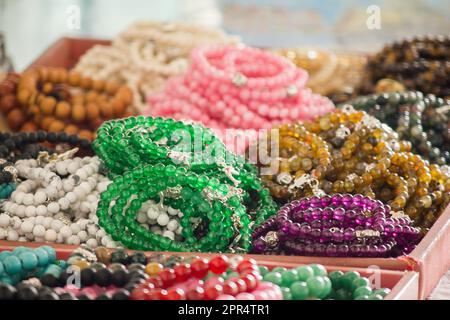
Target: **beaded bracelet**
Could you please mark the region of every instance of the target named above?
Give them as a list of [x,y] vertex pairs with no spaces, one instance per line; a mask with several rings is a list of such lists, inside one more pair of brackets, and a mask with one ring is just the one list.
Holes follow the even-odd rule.
[[390,207],[377,200],[373,200],[362,195],[336,194],[332,196],[305,198],[291,202],[280,209],[276,217],[269,219],[252,233],[253,243],[253,252],[258,253],[275,253],[301,255],[376,257],[394,257],[407,254],[412,250],[420,239],[420,229],[412,227],[409,217],[401,213],[390,211]]
[[447,35],[443,36],[432,36],[409,38],[386,46],[378,53],[374,56],[369,58],[367,66],[367,83],[363,86],[363,90],[367,91],[377,81],[383,78],[389,78],[400,81],[410,90],[418,90],[423,92],[435,94],[440,97],[450,97],[449,84],[449,75],[450,71],[448,63],[450,59],[450,37]]
[[372,95],[359,97],[346,103],[352,105],[354,108],[363,110],[395,129],[398,133],[400,139],[410,141],[412,145],[412,151],[419,154],[425,158],[442,165],[450,163],[450,109],[445,106],[450,104],[450,102],[432,95],[425,96],[420,92],[408,91],[410,92],[394,92],[377,95]]
[[[450,172],[443,167],[431,165],[419,156],[411,153],[411,143],[398,140],[398,135],[390,128],[362,111],[354,111],[350,106],[333,113],[329,113],[303,125],[307,131],[318,136],[327,143],[328,149],[321,148],[324,155],[329,151],[332,161],[327,165],[320,165],[318,160],[313,157],[308,148],[320,149],[315,144],[310,147],[304,143],[295,128],[302,125],[298,124],[287,126],[283,129],[288,131],[287,137],[294,142],[282,142],[270,138],[268,144],[281,145],[277,158],[271,158],[272,154],[265,154],[266,159],[272,159],[271,163],[282,162],[272,167],[277,170],[267,172],[261,171],[267,166],[267,162],[258,161],[264,184],[269,187],[272,195],[283,201],[297,199],[306,196],[339,193],[359,193],[369,197],[379,199],[388,204],[396,211],[404,210],[414,221],[416,225],[426,229],[430,227],[443,211],[450,200]],[[279,172],[280,168],[289,168],[289,172]],[[258,144],[258,149],[267,148],[265,144]],[[260,150],[259,155],[264,154],[264,150]],[[300,147],[305,150],[299,153]],[[293,148],[297,144],[301,146]],[[283,163],[288,163],[289,167]]]

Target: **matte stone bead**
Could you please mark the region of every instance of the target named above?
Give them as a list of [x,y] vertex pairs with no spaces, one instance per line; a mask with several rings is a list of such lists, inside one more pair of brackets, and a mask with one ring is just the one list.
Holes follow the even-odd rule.
[[117,250],[111,254],[111,262],[115,263],[119,263],[126,264],[127,259],[128,257],[127,253],[123,250]]
[[9,300],[14,299],[14,297],[17,291],[15,287],[9,284],[1,283],[0,284],[0,300]]
[[147,260],[146,255],[140,252],[137,252],[133,254],[128,258],[128,262],[129,264],[133,263],[137,263],[144,264],[144,266],[147,262]]
[[42,285],[47,286],[52,288],[58,286],[59,282],[59,279],[52,274],[48,273],[46,274],[44,274],[40,279]]
[[112,284],[113,284],[118,287],[123,287],[128,281],[130,277],[129,273],[127,271],[123,270],[118,270],[112,273]]
[[90,286],[94,284],[96,279],[95,276],[96,272],[94,269],[90,268],[86,268],[80,271],[80,278],[81,284],[83,287]]
[[54,292],[44,292],[44,293],[39,295],[39,300],[60,300],[59,296]]
[[113,300],[128,300],[130,295],[130,292],[128,290],[122,289],[120,289],[114,293],[112,297]]
[[59,295],[60,300],[77,300],[77,299],[72,293],[68,292],[64,293],[63,293]]
[[16,295],[17,299],[22,300],[34,300],[38,299],[39,296],[38,291],[36,288],[30,285],[26,286],[24,286],[19,289],[18,290]]
[[95,283],[100,286],[105,287],[109,286],[111,283],[112,278],[112,274],[111,270],[107,269],[100,269],[102,270],[98,270],[95,274]]

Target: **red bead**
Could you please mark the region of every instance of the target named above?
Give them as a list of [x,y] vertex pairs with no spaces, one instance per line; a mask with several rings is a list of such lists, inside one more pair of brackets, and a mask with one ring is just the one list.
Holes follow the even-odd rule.
[[147,294],[151,291],[148,289],[143,287],[139,287],[135,289],[134,289],[131,294],[130,297],[131,300],[146,300],[147,298]]
[[257,269],[257,265],[255,260],[253,259],[245,259],[239,263],[237,267],[237,271],[240,273],[242,273],[247,270],[250,269]]
[[176,277],[176,281],[179,282],[183,282],[187,280],[191,275],[192,271],[189,264],[185,265],[180,264],[174,268],[174,270]]
[[242,279],[233,279],[233,282],[237,285],[239,293],[246,292],[247,290],[247,286],[246,282]]
[[224,256],[226,255],[221,255],[213,258],[209,261],[209,267],[210,271],[216,274],[221,274],[227,270],[228,266],[228,257]]
[[160,277],[159,276],[155,276],[146,280],[146,282],[148,285],[152,285],[155,288],[161,288],[163,285],[163,283]]
[[252,291],[257,287],[259,281],[258,280],[255,276],[251,274],[246,274],[248,275],[241,276],[240,279],[241,279],[245,282],[247,287],[247,291],[251,292]]
[[167,291],[163,289],[158,288],[150,291],[147,295],[147,300],[166,300],[167,296]]
[[186,300],[186,295],[184,291],[180,288],[171,288],[167,290],[167,300]]
[[205,299],[208,300],[214,300],[223,292],[223,288],[222,285],[217,284],[215,285],[206,287],[205,290]]
[[176,277],[175,273],[173,269],[164,269],[160,271],[159,275],[162,281],[164,287],[167,287],[172,285],[175,283]]
[[203,300],[204,298],[205,292],[203,288],[201,287],[195,287],[195,288],[188,290],[188,292],[186,294],[187,299],[190,300]]
[[209,269],[209,266],[207,260],[199,258],[192,261],[190,265],[191,269],[191,272],[192,276],[197,277],[195,278],[201,279],[205,277],[208,273]]
[[234,281],[226,281],[223,285],[223,292],[224,294],[228,294],[234,296],[238,294],[239,293],[239,289],[237,285]]

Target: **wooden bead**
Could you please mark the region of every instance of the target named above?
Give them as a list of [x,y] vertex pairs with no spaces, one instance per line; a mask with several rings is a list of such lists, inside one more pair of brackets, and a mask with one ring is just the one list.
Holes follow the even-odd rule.
[[114,99],[111,103],[111,106],[113,111],[113,115],[116,117],[120,117],[124,113],[126,106],[124,102],[122,100],[118,99]]
[[91,121],[99,118],[100,116],[100,111],[99,106],[95,103],[88,103],[86,107],[86,113],[87,119]]
[[42,90],[42,92],[46,94],[50,94],[53,90],[53,84],[49,82],[47,82],[43,85]]
[[105,86],[105,91],[111,95],[115,94],[118,90],[120,86],[120,85],[117,81],[113,80],[108,82],[107,82]]
[[86,116],[86,112],[85,107],[81,104],[75,104],[72,109],[72,119],[76,122],[82,122],[85,120]]
[[105,247],[97,247],[94,251],[96,255],[98,262],[100,262],[106,264],[110,264],[111,260],[111,254],[110,250]]
[[90,89],[92,84],[92,80],[90,78],[86,77],[82,77],[80,81],[80,82],[79,86],[84,89]]
[[65,126],[64,122],[63,122],[59,120],[54,120],[50,125],[48,129],[48,131],[53,132],[59,132],[63,131],[63,130]]
[[2,112],[6,114],[16,107],[17,103],[17,101],[14,95],[10,94],[7,95],[3,96],[2,95],[0,102],[0,108]]
[[56,99],[53,97],[46,97],[41,103],[40,108],[41,106],[41,112],[45,115],[49,115],[53,114],[54,110],[56,106]]
[[20,131],[25,132],[34,132],[38,130],[38,128],[36,124],[32,121],[27,121],[20,129]]
[[81,77],[79,73],[74,71],[70,71],[68,77],[68,82],[70,86],[78,86],[80,83]]
[[56,121],[56,118],[52,116],[44,116],[41,121],[40,124],[40,126],[43,130],[48,131],[51,124],[55,121]]
[[7,116],[7,121],[8,125],[11,130],[16,131],[22,127],[22,126],[26,121],[26,117],[24,113],[21,109],[16,108],[9,112]]
[[111,119],[113,116],[113,112],[112,105],[109,103],[103,103],[100,107],[100,111],[103,118],[106,119]]
[[31,92],[28,90],[26,89],[22,89],[18,91],[17,96],[18,101],[23,105],[27,104],[29,99],[31,95]]
[[100,92],[104,90],[105,85],[105,81],[103,80],[94,80],[92,84],[92,88],[97,91]]
[[90,131],[85,129],[78,131],[78,136],[81,138],[86,139],[90,141],[93,139],[93,133]]
[[77,134],[79,130],[79,129],[76,125],[72,124],[67,125],[64,129],[64,132],[70,135],[73,134]]
[[66,119],[70,116],[71,112],[71,108],[68,102],[62,101],[56,105],[56,109],[55,114],[57,118],[62,119]]

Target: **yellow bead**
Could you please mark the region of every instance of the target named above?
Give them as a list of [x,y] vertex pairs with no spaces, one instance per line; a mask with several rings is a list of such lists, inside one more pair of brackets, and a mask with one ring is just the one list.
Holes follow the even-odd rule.
[[156,275],[163,269],[163,265],[162,265],[159,263],[155,262],[151,262],[146,265],[145,272],[149,275],[151,276]]

